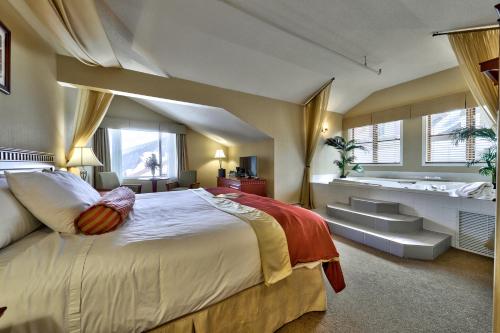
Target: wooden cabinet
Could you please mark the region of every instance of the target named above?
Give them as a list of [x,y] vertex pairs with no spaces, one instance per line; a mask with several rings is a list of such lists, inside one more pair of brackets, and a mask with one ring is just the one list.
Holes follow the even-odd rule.
[[246,193],[257,194],[255,195],[265,196],[267,195],[266,190],[266,179],[255,179],[247,178],[231,177],[227,178],[223,177],[217,177],[217,187],[223,187],[232,188]]

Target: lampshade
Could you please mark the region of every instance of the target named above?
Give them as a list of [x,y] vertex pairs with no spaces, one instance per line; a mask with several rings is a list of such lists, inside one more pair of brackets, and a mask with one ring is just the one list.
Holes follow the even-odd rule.
[[94,166],[102,166],[102,164],[95,155],[91,147],[76,147],[71,158],[70,159],[67,164],[67,167]]
[[223,150],[221,149],[217,149],[215,153],[215,158],[220,158],[218,159],[224,158],[226,157]]

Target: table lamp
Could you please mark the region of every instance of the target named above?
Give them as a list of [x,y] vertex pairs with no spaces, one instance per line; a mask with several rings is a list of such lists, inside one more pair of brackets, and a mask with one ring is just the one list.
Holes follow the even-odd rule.
[[68,162],[66,167],[81,167],[80,172],[80,177],[86,182],[88,174],[87,170],[85,170],[85,166],[102,166],[102,164],[95,155],[91,147],[75,147],[72,156]]
[[215,158],[219,159],[219,165],[220,167],[218,171],[218,177],[225,177],[226,175],[226,170],[222,168],[222,159],[226,158],[226,157],[223,150],[221,149],[217,149],[215,153]]

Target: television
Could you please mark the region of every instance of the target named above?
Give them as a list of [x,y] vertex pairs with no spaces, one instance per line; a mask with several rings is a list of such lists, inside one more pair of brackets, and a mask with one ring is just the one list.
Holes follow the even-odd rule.
[[245,176],[253,177],[257,177],[257,157],[255,156],[248,156],[244,157],[240,157],[240,163],[239,167],[244,170]]

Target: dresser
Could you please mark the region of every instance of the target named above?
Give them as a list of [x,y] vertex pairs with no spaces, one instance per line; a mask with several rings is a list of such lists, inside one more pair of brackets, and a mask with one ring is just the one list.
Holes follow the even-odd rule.
[[223,187],[232,188],[246,193],[257,194],[255,195],[265,196],[267,195],[266,188],[266,179],[257,179],[234,177],[217,177],[217,187]]

